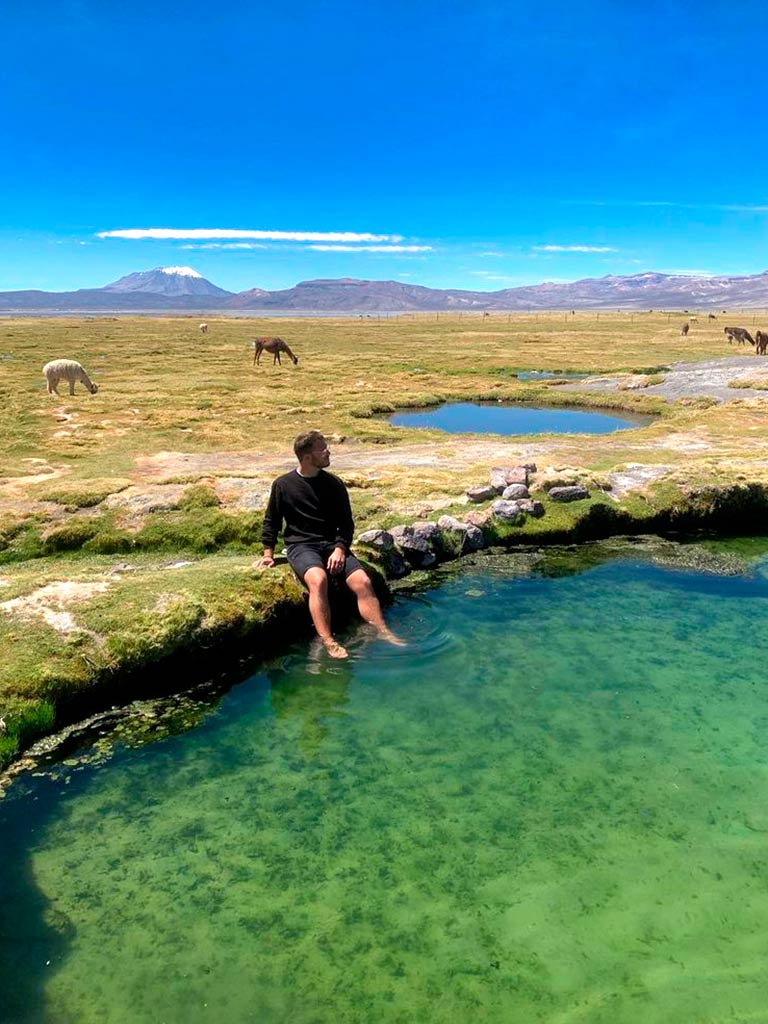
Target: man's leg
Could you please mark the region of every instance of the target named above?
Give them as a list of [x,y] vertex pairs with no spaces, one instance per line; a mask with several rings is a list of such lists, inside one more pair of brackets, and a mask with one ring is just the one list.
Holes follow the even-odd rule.
[[345,648],[334,639],[331,632],[331,618],[328,594],[328,575],[324,568],[315,566],[308,569],[304,575],[303,580],[309,594],[309,608],[314,626],[328,653],[335,658],[345,658],[349,656]]
[[363,569],[356,569],[346,579],[346,583],[357,599],[359,613],[364,620],[375,628],[381,637],[396,645],[404,646],[405,642],[391,632],[384,619],[380,603],[374,591],[370,578]]

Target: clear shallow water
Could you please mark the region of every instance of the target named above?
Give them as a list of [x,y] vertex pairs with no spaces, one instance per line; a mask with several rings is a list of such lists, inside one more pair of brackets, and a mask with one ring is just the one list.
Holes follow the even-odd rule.
[[455,403],[418,411],[398,412],[388,418],[392,425],[439,429],[452,433],[469,433],[515,435],[554,433],[602,434],[647,425],[654,417],[628,414],[620,414],[557,408],[504,405],[500,404]]
[[581,380],[587,378],[590,374],[583,373],[561,372],[537,370],[530,370],[528,371],[519,371],[516,375],[519,380],[545,380],[552,379],[575,380]]
[[389,618],[413,646],[402,652],[355,634],[350,665],[331,664],[299,647],[229,693],[196,730],[137,749],[123,749],[101,770],[71,766],[57,781],[33,780],[32,791],[0,803],[0,1018],[58,1024],[380,1021],[642,1024],[764,1020],[768,1001],[768,689],[765,632],[751,627],[768,612],[768,581],[763,576],[724,578],[614,562],[575,576],[517,578],[505,560],[487,559],[435,590],[397,603]]

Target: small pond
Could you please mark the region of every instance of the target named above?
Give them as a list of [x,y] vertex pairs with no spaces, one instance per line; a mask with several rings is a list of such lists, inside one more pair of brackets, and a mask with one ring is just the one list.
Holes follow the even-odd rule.
[[514,435],[528,435],[556,433],[581,434],[603,434],[644,426],[653,421],[652,416],[605,410],[601,411],[495,403],[452,403],[420,410],[399,411],[388,418],[390,423],[397,426],[440,429],[450,433],[468,433]]
[[398,651],[355,631],[345,637],[354,655],[347,664],[332,663],[301,643],[201,711],[199,727],[139,747],[119,742],[109,756],[70,756],[49,775],[17,783],[0,806],[0,1019],[15,1024],[196,1024],[490,1021],[611,1024],[763,1020],[768,1002],[765,956],[768,909],[768,680],[768,631],[744,629],[768,614],[768,583],[762,570],[731,578],[616,559],[574,572],[565,555],[545,576],[510,556],[488,556],[415,596],[399,598],[388,616],[411,646]]
[[586,379],[590,375],[585,373],[562,372],[537,370],[528,370],[526,371],[518,371],[516,375],[518,379],[524,381],[549,380],[553,379],[573,381]]

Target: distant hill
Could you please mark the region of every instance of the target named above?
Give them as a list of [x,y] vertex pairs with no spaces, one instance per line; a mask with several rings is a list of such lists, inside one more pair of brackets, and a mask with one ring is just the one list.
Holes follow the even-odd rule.
[[545,283],[490,292],[455,289],[435,289],[394,281],[376,281],[352,279],[321,279],[304,281],[289,289],[274,291],[254,288],[235,294],[218,287],[188,267],[162,267],[130,274],[104,287],[57,293],[36,290],[0,292],[1,311],[180,310],[206,312],[221,310],[246,310],[323,312],[484,311],[512,311],[578,309],[716,309],[732,307],[768,307],[768,271],[752,276],[697,277],[650,272],[634,275],[590,278],[566,284]]

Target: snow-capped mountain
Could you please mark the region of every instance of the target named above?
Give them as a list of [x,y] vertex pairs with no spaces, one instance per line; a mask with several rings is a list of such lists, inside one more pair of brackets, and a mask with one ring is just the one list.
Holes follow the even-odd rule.
[[103,291],[120,293],[135,292],[168,296],[225,296],[231,293],[214,285],[190,267],[174,266],[170,267],[158,267],[153,270],[133,273],[125,276],[101,289]]

